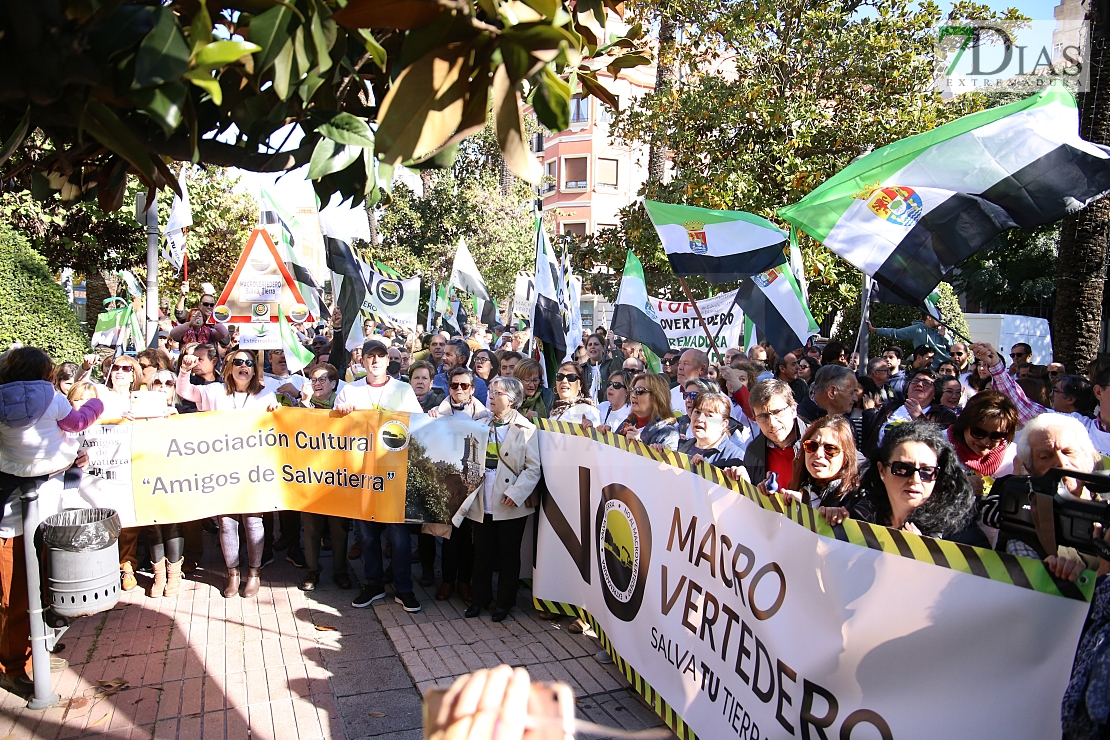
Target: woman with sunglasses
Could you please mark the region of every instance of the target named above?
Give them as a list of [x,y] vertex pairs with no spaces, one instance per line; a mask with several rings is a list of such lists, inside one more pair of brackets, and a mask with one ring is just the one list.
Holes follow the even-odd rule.
[[522,383],[524,390],[524,398],[519,410],[528,420],[533,421],[538,418],[547,418],[554,403],[554,394],[552,390],[543,386],[541,379],[542,372],[539,363],[527,357],[519,361],[514,368],[513,376]]
[[611,374],[604,385],[606,398],[598,407],[598,412],[602,422],[598,427],[599,432],[608,432],[619,427],[627,418],[631,411],[629,387],[631,383],[632,375],[629,371],[620,370]]
[[499,362],[495,354],[491,350],[485,349],[480,349],[473,354],[471,361],[471,368],[476,376],[487,382],[492,378],[498,376],[500,371]]
[[164,416],[173,415],[179,413],[175,404],[177,399],[175,390],[176,380],[175,374],[171,370],[165,369],[156,371],[146,384],[146,390],[150,391],[163,393],[166,397],[167,407]]
[[458,414],[467,416],[477,421],[484,421],[491,416],[491,412],[474,396],[476,387],[474,380],[474,372],[466,367],[458,367],[451,370],[448,375],[448,396],[441,402],[439,406],[428,411],[428,415],[433,418]]
[[1017,407],[1007,397],[995,391],[986,391],[973,396],[958,419],[947,431],[948,439],[952,444],[960,461],[970,471],[969,477],[978,494],[982,493],[984,475],[993,479],[1013,473],[1017,447],[1013,443],[1019,420]]
[[795,457],[793,468],[793,478],[788,488],[782,492],[789,502],[794,499],[814,508],[838,506],[844,494],[855,491],[859,486],[859,477],[856,448],[851,424],[843,417],[833,416],[820,419],[809,426],[801,439],[802,456]]
[[676,419],[676,424],[681,440],[686,440],[692,437],[690,430],[693,410],[698,399],[701,395],[711,392],[719,392],[720,389],[716,382],[700,378],[693,378],[685,381],[681,394],[685,405],[686,413]]
[[[180,396],[197,404],[198,411],[227,411],[261,407],[271,411],[281,407],[276,395],[275,383],[265,384],[252,352],[236,348],[228,352],[224,368],[224,382],[205,385],[193,385],[190,381],[190,372],[199,360],[194,355],[184,356],[176,386],[177,392]],[[228,581],[222,593],[226,599],[239,595],[240,580],[239,557],[239,524],[241,519],[248,541],[249,574],[243,586],[243,597],[253,597],[259,590],[264,531],[262,514],[219,516],[221,547],[228,572]]]
[[670,389],[665,375],[649,373],[639,373],[633,378],[631,392],[631,414],[617,431],[630,441],[637,440],[649,446],[657,444],[672,450],[677,450],[679,439],[674,413],[670,407]]
[[899,530],[941,539],[954,539],[971,525],[976,515],[975,495],[956,454],[939,426],[923,420],[896,425],[886,435],[875,462],[863,475],[859,492],[846,497],[845,506],[819,507],[819,511],[831,525],[838,525],[846,518],[853,518]]
[[806,356],[798,358],[798,378],[802,380],[808,385],[812,383],[817,371],[820,369],[820,363],[813,358]]
[[573,362],[564,362],[558,367],[555,377],[555,391],[556,397],[548,418],[559,421],[582,424],[587,427],[599,425],[601,420],[595,401],[584,392],[583,373],[579,365]]

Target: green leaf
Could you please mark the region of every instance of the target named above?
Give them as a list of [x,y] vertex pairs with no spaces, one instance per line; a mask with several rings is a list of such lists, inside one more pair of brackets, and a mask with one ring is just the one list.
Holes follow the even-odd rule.
[[493,98],[493,109],[496,137],[503,156],[510,169],[520,178],[534,185],[539,183],[543,175],[541,167],[529,150],[524,138],[524,128],[520,105],[520,98],[515,84],[512,83],[504,66],[499,66],[495,71],[492,90]]
[[217,79],[213,78],[210,71],[206,69],[194,69],[182,76],[193,84],[209,93],[214,103],[218,106],[222,104],[222,89]]
[[579,26],[593,36],[592,45],[596,47],[605,41],[605,8],[602,0],[577,0],[575,7],[575,12]]
[[569,127],[569,118],[570,114],[569,105],[571,94],[569,84],[553,72],[549,67],[545,66],[540,74],[540,78],[531,98],[531,102],[539,122],[552,131],[562,131]]
[[292,80],[299,81],[303,73],[313,66],[305,39],[306,29],[302,26],[296,29],[293,36],[294,42],[294,61],[295,65],[292,71]]
[[161,7],[155,10],[155,27],[141,40],[135,61],[135,74],[131,89],[138,89],[157,86],[169,81],[179,79],[188,69],[190,51],[177,24],[176,17],[171,8]]
[[359,158],[363,151],[362,147],[343,145],[329,139],[322,137],[315,147],[309,164],[308,179],[315,180],[344,169]]
[[234,62],[246,55],[262,51],[261,47],[253,43],[242,41],[233,41],[224,40],[211,43],[200,49],[195,58],[198,67],[218,68]]
[[178,127],[182,121],[183,109],[186,93],[186,86],[177,80],[155,88],[148,88],[135,93],[133,97],[140,108],[159,124],[168,138]]
[[144,179],[144,185],[153,186],[155,177],[155,168],[148,151],[111,109],[94,99],[89,99],[86,104],[82,121],[82,128],[105,146],[128,161]]
[[547,18],[553,18],[559,9],[559,3],[555,0],[521,0],[527,5],[539,13]]
[[465,110],[470,74],[469,45],[450,44],[434,50],[402,71],[390,88],[379,108],[376,150],[380,160],[393,166],[409,159],[419,159],[439,149],[458,128]]
[[290,83],[294,61],[294,41],[289,38],[274,60],[272,78],[274,91],[282,101],[287,100],[290,92]]
[[318,70],[314,68],[307,73],[298,88],[298,95],[304,103],[309,103],[321,85],[325,82],[326,78],[320,74]]
[[616,96],[597,79],[595,75],[591,74],[583,74],[578,76],[586,92],[602,101],[615,111],[619,110],[619,98]]
[[316,66],[322,74],[332,66],[330,52],[336,37],[336,23],[331,18],[325,6],[321,3],[316,3],[316,12],[312,15],[310,29],[312,38],[316,51]]
[[212,35],[213,25],[205,2],[199,2],[197,11],[190,26],[189,36],[192,44],[194,53],[204,45],[212,42]]
[[564,29],[541,23],[534,24],[523,24],[506,29],[502,35],[503,40],[517,44],[545,63],[555,60],[559,53],[568,47],[574,45],[574,38]]
[[30,128],[30,107],[29,104],[27,110],[7,139],[0,148],[0,165],[3,165],[23,142]]
[[285,5],[279,5],[252,18],[248,34],[249,40],[261,47],[262,51],[255,55],[255,73],[258,78],[274,64],[279,54],[283,53],[291,35],[291,24],[293,20],[293,10]]
[[374,149],[374,137],[368,124],[362,119],[349,113],[344,112],[335,116],[326,123],[320,126],[315,130],[321,135],[341,144],[364,147]]
[[372,61],[381,69],[385,69],[387,54],[384,48],[377,41],[373,36],[371,31],[367,29],[357,29],[358,34],[362,38],[365,49],[371,56]]
[[612,76],[616,79],[620,70],[640,66],[651,65],[651,59],[641,54],[626,54],[613,60],[606,68]]

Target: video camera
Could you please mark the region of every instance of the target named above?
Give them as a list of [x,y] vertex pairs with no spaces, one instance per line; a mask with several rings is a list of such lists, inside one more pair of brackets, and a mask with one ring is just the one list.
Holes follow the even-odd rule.
[[[1110,528],[1110,475],[1054,468],[1043,476],[1010,476],[998,479],[991,490],[999,496],[999,515],[1001,532],[1032,545],[1038,544],[1046,554],[1055,554],[1059,545],[1072,547],[1080,552],[1110,560],[1110,545],[1100,536],[1095,536],[1094,523],[1102,523],[1104,533]],[[1066,477],[1080,481],[1097,497],[1093,500],[1079,500],[1059,493],[1059,482]]]

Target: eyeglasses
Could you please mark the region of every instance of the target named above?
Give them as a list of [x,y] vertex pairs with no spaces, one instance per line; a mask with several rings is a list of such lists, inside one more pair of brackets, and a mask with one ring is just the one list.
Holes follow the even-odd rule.
[[661,359],[661,364],[666,365],[670,365],[677,364],[679,358],[673,357],[665,357]]
[[951,351],[950,354],[953,357],[960,357],[965,356],[966,353],[959,351]]
[[253,368],[255,364],[254,360],[250,359],[240,358],[236,358],[232,360],[232,365],[236,367],[240,367],[244,366]]
[[616,390],[624,390],[626,387],[624,383],[620,382],[612,382],[608,384],[608,387],[612,388]]
[[204,307],[208,307],[211,308],[215,306],[215,302],[201,302],[200,306]]
[[826,458],[832,458],[841,454],[842,450],[839,446],[829,443],[819,443],[815,440],[811,439],[803,442],[802,446],[805,452],[811,454],[815,454],[820,449],[823,451]]
[[889,468],[892,475],[902,478],[912,478],[915,473],[919,475],[922,482],[933,482],[938,478],[939,471],[937,466],[926,465],[917,467],[905,462],[899,461],[889,463]]
[[1028,356],[1028,354],[1027,353],[1019,352],[1013,353],[1013,352],[1009,355],[1011,359],[1015,359]]
[[764,413],[759,413],[755,415],[755,420],[759,423],[764,423],[768,421],[773,417],[778,417],[791,408],[789,405],[775,410],[770,410]]
[[631,395],[636,396],[647,394],[650,392],[648,388],[639,386],[631,389],[630,391]]
[[918,387],[926,387],[933,386],[933,381],[927,378],[915,378],[910,384],[911,387],[915,386]]
[[699,391],[693,391],[689,392],[683,392],[682,395],[683,399],[687,401],[696,400],[699,395]]
[[310,380],[312,384],[324,383],[329,381],[330,379],[326,374],[321,376],[314,377]]
[[968,431],[974,439],[981,440],[987,439],[989,437],[991,441],[997,442],[1005,439],[1009,436],[1009,432],[988,432],[988,431],[978,427],[970,427]]
[[470,383],[458,382],[454,382],[449,385],[452,390],[468,390],[472,387]]
[[168,386],[172,385],[170,382],[166,381],[155,380],[150,382],[151,388],[157,387]]
[[566,381],[571,383],[575,383],[579,381],[579,375],[574,373],[570,374],[557,373],[555,377],[557,381]]
[[132,373],[134,369],[131,365],[127,364],[120,365],[112,365],[111,372],[121,372]]
[[[474,360],[475,364],[482,363],[489,363],[491,359],[485,355],[478,355]],[[402,359],[404,356],[402,354]]]

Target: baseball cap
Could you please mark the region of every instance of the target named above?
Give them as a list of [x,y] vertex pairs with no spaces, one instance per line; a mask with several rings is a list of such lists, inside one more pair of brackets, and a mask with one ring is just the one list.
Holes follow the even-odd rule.
[[383,342],[376,340],[369,340],[364,343],[363,348],[363,354],[366,355],[370,354],[376,351],[384,355],[388,355],[388,351],[387,347]]

